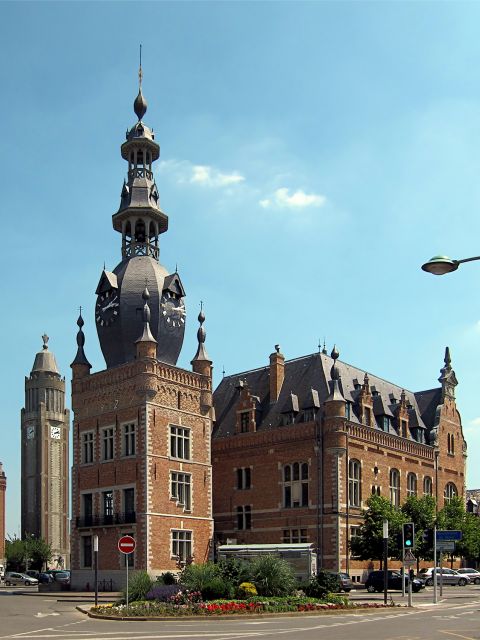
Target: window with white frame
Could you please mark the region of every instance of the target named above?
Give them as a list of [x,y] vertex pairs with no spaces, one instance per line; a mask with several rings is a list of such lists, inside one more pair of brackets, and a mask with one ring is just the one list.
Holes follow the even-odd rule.
[[353,459],[349,461],[348,490],[349,506],[360,507],[361,501],[361,463],[357,460]]
[[407,497],[410,496],[416,496],[417,494],[417,478],[416,474],[412,473],[408,473],[407,478]]
[[309,468],[308,463],[295,462],[291,464],[286,464],[283,469],[283,504],[285,508],[295,508],[308,506],[309,490]]
[[114,506],[113,501],[113,490],[109,490],[102,492],[103,513],[105,524],[110,522],[113,523],[113,510]]
[[431,496],[433,491],[432,486],[432,478],[428,476],[424,476],[423,487],[423,491],[424,495],[428,495]]
[[190,458],[191,442],[190,429],[173,425],[170,425],[170,457],[179,458],[189,460]]
[[400,472],[396,469],[390,469],[390,500],[392,505],[399,508],[400,502]]
[[289,544],[304,543],[308,542],[307,529],[303,528],[303,529],[294,528],[292,529],[283,529],[282,542],[285,544]]
[[114,457],[114,427],[110,427],[102,430],[102,460],[112,460]]
[[135,437],[136,433],[135,423],[131,423],[123,425],[123,456],[134,456],[136,451],[136,444]]
[[82,462],[86,464],[88,463],[92,463],[94,459],[94,432],[87,432],[82,434]]
[[191,511],[191,475],[184,473],[171,471],[171,498],[176,500],[177,504],[182,507],[183,507],[184,511]]
[[179,561],[183,563],[187,562],[192,556],[192,532],[183,530],[172,530],[171,535],[171,548],[172,556],[176,558]]
[[445,486],[444,496],[446,504],[447,503],[451,501],[455,496],[458,496],[458,492],[455,484],[450,482]]
[[237,529],[242,530],[251,530],[251,508],[250,504],[245,506],[238,506],[236,510],[237,514]]
[[250,466],[245,468],[239,468],[236,470],[237,480],[237,489],[251,489],[251,470]]

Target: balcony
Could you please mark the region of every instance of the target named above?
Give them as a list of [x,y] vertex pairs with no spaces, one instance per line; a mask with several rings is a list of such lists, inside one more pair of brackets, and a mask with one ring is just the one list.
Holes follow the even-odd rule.
[[76,518],[76,528],[86,528],[99,527],[123,525],[125,524],[136,523],[136,511],[130,511],[123,513],[81,516]]

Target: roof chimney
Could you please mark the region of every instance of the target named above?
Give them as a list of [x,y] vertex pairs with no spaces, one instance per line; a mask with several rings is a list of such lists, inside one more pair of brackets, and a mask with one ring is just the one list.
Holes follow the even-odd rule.
[[278,400],[284,380],[284,366],[285,360],[284,356],[280,351],[280,345],[275,345],[275,352],[270,355],[270,402],[273,403]]

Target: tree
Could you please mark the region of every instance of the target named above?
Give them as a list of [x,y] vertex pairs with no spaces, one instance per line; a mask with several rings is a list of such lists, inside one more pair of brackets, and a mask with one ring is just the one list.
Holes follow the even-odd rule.
[[37,539],[32,536],[25,540],[26,551],[30,560],[29,565],[32,569],[41,571],[52,559],[52,553],[51,544],[46,542],[42,537]]
[[419,498],[413,495],[408,497],[404,504],[402,505],[401,510],[405,517],[407,522],[413,522],[415,529],[415,540],[414,553],[417,557],[417,572],[419,569],[419,559],[433,560],[433,548],[424,539],[423,535],[425,531],[434,527],[436,515],[436,501],[432,496],[426,495]]
[[383,521],[388,519],[389,527],[389,539],[388,544],[389,556],[394,557],[401,557],[401,551],[398,542],[398,537],[401,532],[401,525],[406,521],[404,515],[401,510],[395,507],[386,498],[379,496],[373,495],[366,501],[367,509],[363,511],[363,517],[364,521],[360,528],[358,535],[351,540],[350,546],[353,555],[363,560],[379,560],[382,564],[383,556]]
[[445,504],[444,508],[438,513],[438,528],[448,530],[460,530],[462,533],[462,540],[456,543],[455,550],[450,555],[450,563],[453,568],[454,558],[460,556],[476,559],[480,556],[480,523],[478,517],[471,514],[467,514],[463,500],[459,497],[455,496]]
[[5,552],[8,568],[15,571],[24,571],[30,568],[40,570],[51,561],[52,555],[51,545],[42,538],[36,538],[32,535],[22,540],[14,536],[6,540],[6,547]]
[[23,571],[25,567],[25,549],[24,542],[15,536],[7,538],[5,545],[5,555],[7,563],[7,569],[15,571]]

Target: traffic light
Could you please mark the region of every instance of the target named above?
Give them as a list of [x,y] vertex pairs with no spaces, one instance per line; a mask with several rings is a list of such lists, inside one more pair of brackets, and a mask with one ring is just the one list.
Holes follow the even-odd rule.
[[433,548],[433,540],[434,530],[432,529],[425,529],[423,533],[423,541],[425,545],[429,548]]
[[404,523],[403,526],[403,547],[406,549],[412,549],[414,545],[414,523]]

